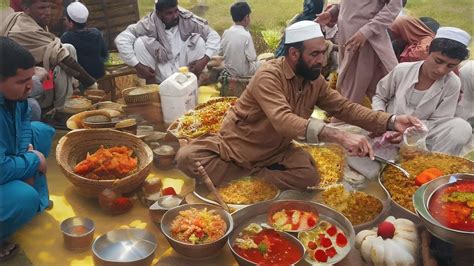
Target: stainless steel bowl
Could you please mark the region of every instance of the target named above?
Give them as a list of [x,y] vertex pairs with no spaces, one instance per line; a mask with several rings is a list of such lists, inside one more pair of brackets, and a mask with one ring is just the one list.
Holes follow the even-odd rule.
[[156,240],[153,234],[145,230],[132,228],[130,229],[116,229],[102,235],[95,240],[92,246],[94,262],[95,266],[107,266],[111,265],[130,266],[138,266],[151,265],[157,246]]
[[[392,201],[388,192],[380,183],[376,182],[368,181],[370,182],[366,182],[367,186],[363,188],[359,189],[355,189],[353,190],[363,192],[376,198],[380,200],[382,204],[382,208],[381,212],[377,215],[370,221],[357,225],[353,225],[356,234],[362,230],[371,229],[379,225],[388,215],[391,209],[392,205],[391,203]],[[321,192],[318,192],[314,198],[315,201],[324,204],[323,196]]]
[[[266,223],[268,220],[268,213],[271,205],[273,209],[279,205],[284,206],[295,205],[293,206],[309,205],[311,209],[315,208],[318,212],[320,217],[332,223],[335,223],[346,235],[350,244],[351,248],[353,248],[355,241],[355,234],[354,229],[349,220],[340,213],[322,204],[310,201],[296,200],[278,200],[271,202],[263,202],[252,205],[239,210],[232,214],[234,220],[235,228],[236,228],[229,237],[229,239],[227,243],[237,261],[238,261],[240,265],[256,265],[237,254],[232,246],[241,231],[250,223]],[[301,246],[302,244],[298,241]]]
[[[401,205],[392,198],[392,209],[391,213],[395,215],[398,218],[404,218],[408,219],[412,221],[417,225],[422,224],[422,219],[415,213],[409,210]],[[388,165],[385,165],[380,172],[379,175],[378,181],[384,190],[386,190],[388,194],[389,194],[391,198],[392,196],[388,190],[383,184],[383,174],[387,166]],[[468,159],[460,157],[457,157],[459,159],[467,162],[471,162],[471,166],[474,163]],[[446,156],[452,157],[456,157],[456,156],[441,153],[435,152],[432,154],[440,154]]]
[[68,249],[72,251],[83,251],[88,249],[91,245],[93,239],[95,228],[94,222],[91,219],[83,217],[71,217],[61,222],[60,227],[63,234],[64,246]]
[[[233,220],[231,215],[219,206],[208,204],[185,204],[171,209],[164,214],[161,221],[161,230],[169,243],[177,252],[186,257],[195,258],[206,258],[217,254],[217,253],[225,244],[229,235],[233,229]],[[170,230],[170,226],[173,220],[178,216],[180,212],[191,208],[202,209],[206,208],[209,210],[215,210],[227,224],[227,229],[224,235],[219,239],[214,242],[194,245],[189,243],[179,241],[173,238]]]
[[[414,213],[401,205],[399,203],[392,199],[392,204],[391,208],[393,213],[396,213],[397,218],[404,218],[410,220],[416,224],[420,224],[421,223],[421,219]],[[382,167],[382,169],[379,174],[378,182],[383,189],[389,196],[391,200],[391,196],[388,190],[383,184],[383,173],[388,165],[386,165]]]
[[474,232],[469,232],[452,229],[442,225],[435,219],[431,215],[428,208],[429,201],[434,193],[441,187],[449,183],[451,178],[455,178],[459,180],[474,180],[474,174],[456,174],[440,177],[418,188],[413,198],[413,202],[416,211],[422,221],[430,232],[437,237],[443,240],[451,243],[459,247],[465,247],[474,248]]

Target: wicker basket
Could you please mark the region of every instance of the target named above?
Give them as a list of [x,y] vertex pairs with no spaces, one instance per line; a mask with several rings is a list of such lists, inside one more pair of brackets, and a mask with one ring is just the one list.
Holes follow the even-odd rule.
[[[122,91],[123,98],[126,104],[140,104],[145,103],[160,102],[160,99],[158,90],[153,88],[145,88],[131,87],[133,88],[129,88]],[[133,91],[138,90],[136,89],[140,89],[144,91],[143,92],[139,94],[133,95]]]
[[[153,152],[145,143],[134,135],[109,129],[81,129],[70,132],[61,138],[56,148],[56,159],[59,166],[67,178],[78,190],[83,195],[91,198],[96,197],[106,188],[113,188],[123,193],[128,193],[133,191],[139,187],[146,178],[151,170],[153,159]],[[83,177],[74,173],[72,168],[85,158],[87,153],[95,152],[101,145],[107,147],[125,145],[133,149],[135,155],[138,159],[138,169],[132,174],[121,179],[109,180],[94,180]]]

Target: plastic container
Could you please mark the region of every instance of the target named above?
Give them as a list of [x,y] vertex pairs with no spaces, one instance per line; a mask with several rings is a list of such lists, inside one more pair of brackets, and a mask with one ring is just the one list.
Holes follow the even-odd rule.
[[420,129],[413,127],[407,128],[403,134],[403,140],[400,146],[400,154],[403,159],[407,160],[412,159],[421,154],[428,152],[426,145],[426,139],[428,134],[428,130],[426,126],[422,126],[424,127]]
[[197,77],[192,73],[188,72],[187,68],[180,68],[180,72],[175,73],[169,77],[160,84],[160,89],[159,93],[161,98],[161,102],[164,122],[169,125],[189,110],[194,108],[197,104],[198,98],[198,88]]

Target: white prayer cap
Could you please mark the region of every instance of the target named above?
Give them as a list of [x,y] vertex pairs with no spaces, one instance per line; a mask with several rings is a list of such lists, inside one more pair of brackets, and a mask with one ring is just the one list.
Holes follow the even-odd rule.
[[85,5],[79,2],[74,2],[67,6],[67,13],[70,19],[77,23],[86,23],[89,13],[89,12]]
[[324,37],[319,24],[313,21],[308,20],[304,20],[295,23],[286,28],[285,33],[285,44],[295,43],[311,39],[320,37]]
[[467,46],[469,45],[471,38],[471,36],[465,31],[461,29],[453,27],[440,27],[437,32],[435,38],[444,38],[456,41],[461,43]]

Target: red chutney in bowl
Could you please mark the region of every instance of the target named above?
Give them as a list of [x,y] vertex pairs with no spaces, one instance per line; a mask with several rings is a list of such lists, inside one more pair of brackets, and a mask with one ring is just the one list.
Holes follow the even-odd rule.
[[240,256],[258,265],[287,265],[294,264],[300,260],[303,256],[303,254],[298,246],[281,235],[284,234],[271,229],[263,229],[262,231],[248,236],[258,247],[248,247],[245,249],[238,247],[238,244],[234,244],[233,248]]
[[470,232],[474,232],[474,180],[459,180],[457,182],[443,186],[436,191],[432,196],[429,202],[429,212],[439,223],[451,229]]

